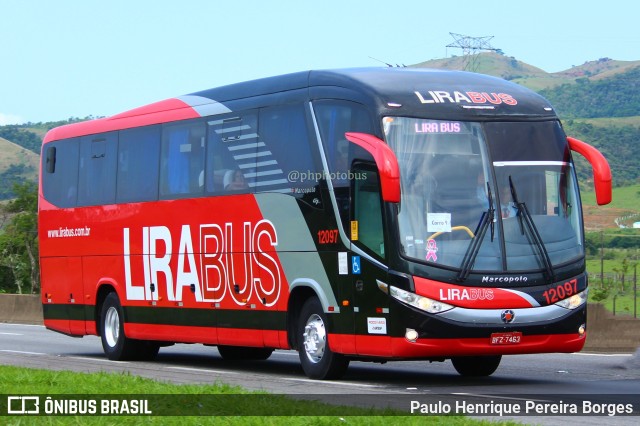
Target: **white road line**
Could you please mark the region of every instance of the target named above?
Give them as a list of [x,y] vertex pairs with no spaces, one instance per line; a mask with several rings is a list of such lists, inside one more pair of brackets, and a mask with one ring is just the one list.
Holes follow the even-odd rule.
[[277,355],[283,355],[288,356],[299,357],[299,353],[295,351],[287,350],[283,350],[279,351],[275,351],[274,354]]
[[168,369],[197,372],[202,373],[208,373],[227,374],[236,375],[240,373],[235,372],[218,370],[206,369],[191,368],[185,367],[165,367]]
[[0,350],[0,352],[13,353],[17,354],[34,355],[48,355],[45,353],[32,352],[24,351],[6,350]]
[[35,327],[44,328],[44,326],[43,325],[31,324],[22,324],[6,323],[2,323],[0,326],[11,326],[30,327]]
[[18,333],[2,332],[0,332],[0,335],[7,335],[18,336],[22,336],[25,334]]
[[119,364],[129,364],[129,362],[125,361],[115,361],[103,358],[82,357],[80,356],[72,356],[58,355],[59,357],[67,359],[75,359],[87,361],[93,361],[110,363]]
[[[323,380],[320,384],[331,384],[349,387],[354,387],[377,388],[381,388],[385,386],[379,385],[362,384],[356,383],[350,383],[335,381],[327,381]],[[288,378],[280,378],[280,380],[297,381],[301,382],[319,384],[318,380],[311,379],[293,378]]]
[[531,401],[542,402],[547,400],[539,400],[527,398],[505,397],[507,396],[493,395],[477,394],[469,393],[451,393],[451,395],[464,396],[482,398],[513,400],[520,401]]
[[583,353],[580,352],[576,353],[572,353],[571,355],[585,356],[606,357],[631,357],[635,355],[633,354],[624,354],[620,353],[616,354],[611,354],[591,353]]

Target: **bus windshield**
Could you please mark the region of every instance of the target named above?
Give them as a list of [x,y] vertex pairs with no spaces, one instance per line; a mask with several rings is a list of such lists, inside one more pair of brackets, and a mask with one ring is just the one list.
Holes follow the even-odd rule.
[[398,222],[403,256],[441,266],[484,272],[546,271],[553,274],[553,267],[583,257],[581,214],[575,175],[566,140],[558,122],[492,122],[488,123],[432,120],[402,117],[385,117],[383,121],[386,140],[396,154],[400,168],[402,197]]

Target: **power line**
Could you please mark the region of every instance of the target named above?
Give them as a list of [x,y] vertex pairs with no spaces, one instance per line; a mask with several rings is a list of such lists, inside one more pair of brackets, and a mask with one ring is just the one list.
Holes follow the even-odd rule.
[[483,51],[492,51],[501,52],[501,49],[498,49],[491,46],[490,41],[494,36],[473,37],[450,32],[450,35],[454,38],[454,42],[445,46],[448,47],[462,49],[463,52],[464,70],[476,72],[478,68],[478,55]]

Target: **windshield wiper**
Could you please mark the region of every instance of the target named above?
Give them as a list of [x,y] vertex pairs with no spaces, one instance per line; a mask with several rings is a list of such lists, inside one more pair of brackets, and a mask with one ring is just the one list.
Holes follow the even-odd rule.
[[521,230],[523,236],[525,224],[538,250],[548,279],[555,282],[555,276],[552,264],[550,258],[543,241],[528,209],[525,203],[519,201],[516,189],[513,183],[511,175],[509,177],[509,182],[512,198],[515,206],[518,211],[517,215]]
[[474,236],[466,251],[461,264],[461,269],[457,277],[458,282],[466,280],[478,254],[484,237],[489,226],[491,227],[491,240],[493,243],[494,237],[494,223],[495,211],[492,194],[488,181],[487,184],[487,196],[489,204],[489,207],[487,211],[483,212],[479,223],[475,231]]

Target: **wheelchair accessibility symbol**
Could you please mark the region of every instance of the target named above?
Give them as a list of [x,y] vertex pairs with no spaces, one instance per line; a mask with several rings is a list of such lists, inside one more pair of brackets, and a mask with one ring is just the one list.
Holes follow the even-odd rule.
[[352,273],[355,274],[361,274],[360,259],[361,261],[360,256],[352,256]]

